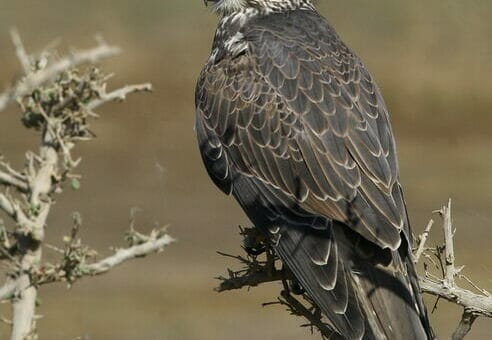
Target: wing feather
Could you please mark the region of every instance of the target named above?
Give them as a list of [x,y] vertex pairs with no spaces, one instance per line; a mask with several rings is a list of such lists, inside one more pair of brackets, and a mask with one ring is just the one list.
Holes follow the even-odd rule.
[[291,13],[256,18],[247,23],[240,32],[248,44],[248,52],[232,56],[225,53],[204,68],[197,84],[196,95],[197,118],[196,129],[203,160],[212,179],[225,193],[233,193],[255,225],[267,229],[278,254],[327,317],[331,328],[337,333],[334,338],[362,339],[369,331],[364,319],[361,292],[354,280],[353,263],[347,263],[347,244],[357,249],[352,239],[362,239],[375,248],[397,250],[402,241],[401,230],[411,240],[405,206],[399,182],[395,145],[387,110],[379,89],[364,65],[339,38],[325,20],[314,11],[295,11]]
[[[250,52],[230,59],[226,57],[217,63],[208,66],[203,72],[197,90],[199,96],[197,118],[217,136],[225,153],[220,159],[227,161],[218,178],[230,179],[223,169],[227,167],[246,176],[255,176],[267,185],[271,185],[300,200],[304,210],[344,223],[381,247],[395,249],[400,245],[399,234],[407,219],[402,198],[394,189],[398,185],[398,167],[393,138],[386,108],[377,86],[362,63],[340,40],[329,25],[318,18],[287,27],[271,19],[267,22],[261,19],[253,21],[242,32],[250,46]],[[218,153],[209,151],[205,153],[216,161]]]

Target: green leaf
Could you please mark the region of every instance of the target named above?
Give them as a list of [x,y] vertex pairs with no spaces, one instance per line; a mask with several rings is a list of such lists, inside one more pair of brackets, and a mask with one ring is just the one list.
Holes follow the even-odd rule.
[[72,189],[76,191],[80,189],[81,185],[80,181],[76,178],[73,178],[71,181],[71,185]]

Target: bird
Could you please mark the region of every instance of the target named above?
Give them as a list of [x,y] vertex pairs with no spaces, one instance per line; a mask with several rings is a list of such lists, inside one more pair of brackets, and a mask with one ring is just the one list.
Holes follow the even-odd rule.
[[199,150],[205,167],[214,184],[226,194],[234,197],[257,230],[264,235],[286,268],[322,313],[334,339],[362,339],[417,340],[434,338],[420,290],[412,253],[413,238],[401,184],[395,142],[388,111],[379,87],[361,60],[341,39],[335,30],[319,12],[313,0],[204,0],[219,18],[210,56],[199,76],[195,92],[196,119],[195,129]]

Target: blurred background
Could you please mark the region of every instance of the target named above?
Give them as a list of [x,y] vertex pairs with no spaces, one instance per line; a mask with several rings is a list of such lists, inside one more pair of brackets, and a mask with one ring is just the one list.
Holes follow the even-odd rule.
[[[94,34],[101,33],[109,42],[123,47],[123,55],[103,64],[105,72],[114,72],[113,86],[150,81],[156,92],[132,97],[124,104],[112,104],[104,108],[102,118],[92,126],[99,138],[77,149],[84,160],[79,170],[84,176],[80,192],[67,191],[59,198],[49,222],[49,242],[60,245],[62,235],[71,225],[71,211],[80,211],[84,220],[83,239],[106,255],[110,245],[121,245],[123,232],[128,229],[130,208],[139,206],[138,223],[142,231],[150,230],[156,223],[171,224],[170,232],[180,240],[162,254],[126,264],[105,276],[79,281],[70,291],[62,284],[42,288],[39,329],[42,339],[71,339],[84,335],[91,339],[318,339],[299,327],[303,321],[290,316],[279,306],[261,308],[261,303],[274,300],[281,287],[275,283],[254,289],[218,294],[212,290],[218,284],[214,278],[234,264],[216,254],[217,250],[240,253],[240,241],[237,226],[249,223],[234,201],[220,193],[207,177],[200,160],[193,131],[195,81],[208,55],[217,19],[199,0],[94,0],[76,1],[54,0],[0,0],[0,86],[5,86],[21,74],[8,34],[10,26],[18,27],[30,52],[40,50],[55,38],[61,38],[61,52],[71,47],[85,48],[94,45]],[[457,263],[466,264],[465,273],[483,288],[492,290],[492,227],[492,139],[491,130],[492,2],[488,0],[343,0],[319,0],[319,7],[347,42],[363,59],[381,86],[391,113],[398,145],[402,180],[415,233],[421,231],[431,216],[449,197],[453,197]],[[37,137],[22,127],[17,110],[14,106],[0,116],[0,151],[18,166],[22,166],[24,150],[37,148]],[[431,319],[440,338],[447,339],[458,322],[462,309],[441,301]],[[491,339],[492,320],[479,319],[469,335],[469,339]],[[441,242],[441,230],[437,226],[430,242]],[[7,338],[9,327],[0,323],[0,338]],[[1,306],[0,315],[9,316],[8,306]],[[46,258],[55,259],[54,254],[46,251]],[[430,307],[436,302],[432,298],[427,300]]]

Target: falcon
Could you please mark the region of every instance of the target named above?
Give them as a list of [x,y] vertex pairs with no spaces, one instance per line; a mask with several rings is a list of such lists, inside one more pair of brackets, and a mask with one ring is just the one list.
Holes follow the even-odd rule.
[[347,47],[327,21],[319,14],[311,0],[205,0],[220,17],[209,59],[199,77],[196,88],[196,133],[203,162],[213,182],[225,193],[234,197],[257,229],[265,235],[286,267],[324,315],[335,339],[429,339],[433,337],[421,295],[411,252],[412,236],[401,186],[395,144],[387,110],[380,90],[362,61]]

